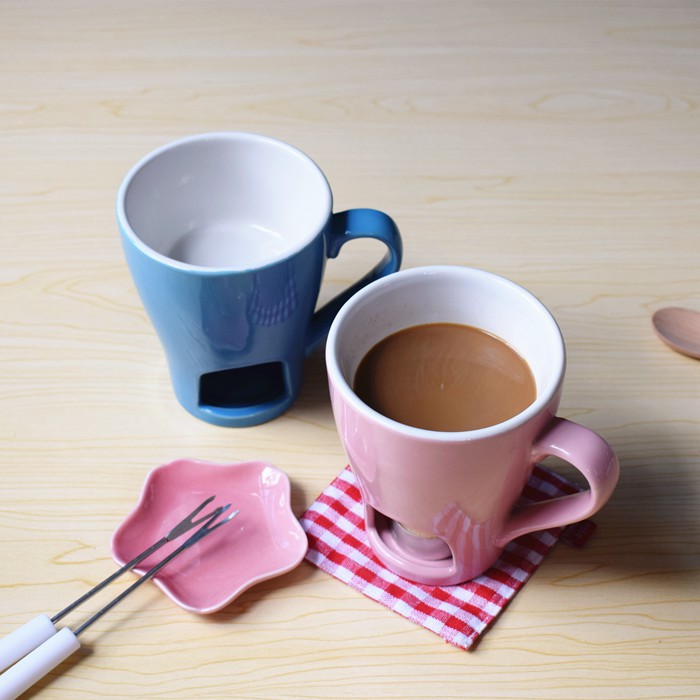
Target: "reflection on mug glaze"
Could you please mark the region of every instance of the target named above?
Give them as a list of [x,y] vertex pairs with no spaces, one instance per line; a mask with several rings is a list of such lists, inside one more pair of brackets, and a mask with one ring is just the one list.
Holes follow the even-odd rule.
[[290,265],[284,265],[284,275],[257,273],[253,276],[253,289],[244,289],[240,283],[227,277],[213,278],[202,283],[200,295],[200,303],[202,322],[202,330],[215,348],[220,351],[241,353],[246,350],[253,332],[252,326],[273,326],[283,323],[295,312],[299,305],[299,297],[294,276]]
[[269,326],[284,322],[290,317],[299,305],[299,298],[294,277],[290,265],[285,265],[284,277],[276,276],[266,282],[262,282],[260,274],[256,274],[254,280],[254,287],[250,302],[250,316],[253,322],[258,325]]
[[434,522],[435,532],[449,544],[456,562],[463,568],[475,572],[481,571],[484,566],[484,560],[492,555],[494,548],[493,521],[475,522],[454,503],[450,503],[436,517]]
[[239,282],[228,277],[218,277],[202,281],[200,292],[200,304],[202,324],[202,330],[215,349],[221,352],[242,352],[247,348],[251,333],[251,326],[248,314],[248,305],[249,291],[243,288]]

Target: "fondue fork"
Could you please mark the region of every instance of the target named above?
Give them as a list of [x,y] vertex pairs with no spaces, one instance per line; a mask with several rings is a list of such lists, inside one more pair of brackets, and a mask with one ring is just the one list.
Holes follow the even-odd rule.
[[0,671],[2,671],[52,636],[57,632],[55,624],[73,610],[118,578],[135,567],[142,561],[155,552],[168,542],[175,540],[193,528],[203,523],[221,510],[217,509],[198,519],[194,519],[215,497],[211,496],[202,503],[160,539],[83,595],[49,619],[47,615],[41,615],[13,632],[0,641]]
[[[51,618],[41,615],[13,632],[0,641],[0,670],[12,666],[0,676],[0,700],[11,700],[15,698],[77,650],[81,646],[77,637],[90,626],[141,585],[152,578],[173,559],[207,535],[234,518],[239,511],[235,511],[219,522],[215,522],[232,504],[215,508],[212,512],[194,521],[194,517],[215,497],[210,497],[159,540],[92,589]],[[198,525],[202,525],[187,540],[150,569],[126,589],[73,631],[66,627],[57,630],[54,623],[120,576],[134,567],[165,544],[183,535]]]

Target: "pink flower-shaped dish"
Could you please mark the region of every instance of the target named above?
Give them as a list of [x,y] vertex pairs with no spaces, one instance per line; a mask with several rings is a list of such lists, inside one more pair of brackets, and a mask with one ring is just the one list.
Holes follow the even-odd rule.
[[[217,497],[199,516],[217,506],[229,503],[240,512],[233,520],[189,548],[165,566],[153,579],[157,586],[178,605],[187,610],[199,613],[212,613],[223,608],[246,589],[257,583],[290,571],[303,560],[308,546],[306,535],[290,509],[290,481],[284,473],[270,464],[259,462],[220,464],[195,460],[179,460],[156,468],[148,475],[137,506],[114,533],[111,544],[113,557],[122,566],[159,539],[209,496]],[[185,541],[187,535],[168,543],[133,569],[141,575]]]

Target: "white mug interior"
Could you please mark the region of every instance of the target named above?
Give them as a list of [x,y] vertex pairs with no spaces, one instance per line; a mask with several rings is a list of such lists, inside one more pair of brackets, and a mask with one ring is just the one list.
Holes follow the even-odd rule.
[[269,137],[249,133],[225,132],[189,137],[157,149],[134,166],[122,183],[117,199],[118,217],[126,234],[150,254],[176,266],[239,270],[252,269],[284,259],[305,247],[324,227],[332,208],[331,190],[323,173],[310,158],[290,145]]
[[330,381],[358,411],[371,413],[374,420],[391,424],[394,429],[414,433],[429,433],[433,436],[444,435],[446,439],[454,439],[455,432],[440,433],[403,425],[378,413],[362,402],[352,391],[355,373],[361,360],[372,347],[389,335],[408,327],[422,324],[445,322],[472,326],[488,332],[505,341],[523,357],[533,372],[537,389],[536,399],[527,409],[504,423],[469,432],[485,435],[523,421],[536,414],[549,403],[561,384],[565,367],[565,350],[562,335],[552,315],[540,301],[524,288],[504,278],[485,271],[472,268],[451,266],[432,266],[404,270],[372,283],[349,300],[336,317],[329,333],[326,357]]

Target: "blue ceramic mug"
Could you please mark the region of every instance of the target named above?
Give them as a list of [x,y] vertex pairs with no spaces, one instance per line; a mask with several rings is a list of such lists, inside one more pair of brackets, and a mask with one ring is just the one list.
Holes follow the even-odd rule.
[[[332,214],[332,193],[324,174],[312,160],[294,147],[269,137],[247,133],[226,132],[197,135],[161,147],[137,163],[126,176],[117,195],[117,215],[126,259],[143,303],[164,348],[176,397],[186,410],[205,421],[224,426],[252,426],[273,419],[290,407],[301,389],[303,359],[324,340],[336,312],[361,287],[400,268],[403,247],[397,227],[389,215],[364,208]],[[385,242],[389,252],[366,276],[315,311],[326,259],[335,257],[346,242],[367,236]]]

